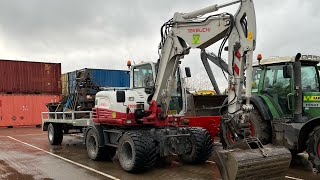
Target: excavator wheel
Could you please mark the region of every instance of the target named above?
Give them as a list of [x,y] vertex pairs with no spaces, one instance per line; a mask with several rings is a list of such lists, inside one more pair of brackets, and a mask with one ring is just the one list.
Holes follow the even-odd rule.
[[309,157],[309,159],[317,170],[320,172],[320,126],[318,126],[311,132],[309,136],[309,140],[307,142],[307,150]]
[[125,171],[133,173],[138,173],[150,168],[156,163],[158,155],[157,152],[156,146],[153,140],[149,135],[138,132],[132,131],[134,132],[126,132],[120,139],[118,147],[118,158],[121,166]]
[[192,127],[188,128],[189,133],[190,131],[191,136],[190,140],[192,145],[192,147],[189,152],[180,156],[180,157],[184,162],[192,164],[202,163],[208,160],[208,159],[211,155],[213,150],[213,143],[212,138],[209,132],[206,130],[202,128],[198,127]]

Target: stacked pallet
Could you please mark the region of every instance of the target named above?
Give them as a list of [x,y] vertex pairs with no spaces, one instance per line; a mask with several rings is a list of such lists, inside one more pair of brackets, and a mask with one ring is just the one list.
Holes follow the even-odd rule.
[[22,61],[0,60],[0,127],[36,126],[41,125],[41,112],[47,111],[46,104],[52,102],[58,102],[61,98],[61,63],[55,63],[31,62]]

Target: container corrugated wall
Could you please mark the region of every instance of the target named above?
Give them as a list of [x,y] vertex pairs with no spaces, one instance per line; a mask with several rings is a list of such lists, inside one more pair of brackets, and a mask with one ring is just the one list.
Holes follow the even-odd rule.
[[49,112],[45,104],[52,102],[59,102],[62,96],[56,95],[47,95],[43,94],[39,95],[33,94],[34,95],[28,94],[29,95],[21,94],[0,94],[0,127],[4,127],[27,126],[33,126],[42,124],[41,116],[41,112]]
[[38,93],[57,94],[61,94],[61,63],[52,63],[34,62],[18,61],[4,60],[0,60],[0,93]]
[[68,74],[66,73],[64,74],[62,74],[61,77],[62,91],[62,96],[67,96],[68,94]]
[[[104,87],[129,87],[130,85],[130,72],[126,70],[118,70],[98,69],[88,69],[89,71],[90,76],[94,81],[98,85]],[[69,89],[68,87],[69,93],[70,93],[74,92],[76,84],[76,77],[77,71],[73,71],[68,73],[68,83]]]

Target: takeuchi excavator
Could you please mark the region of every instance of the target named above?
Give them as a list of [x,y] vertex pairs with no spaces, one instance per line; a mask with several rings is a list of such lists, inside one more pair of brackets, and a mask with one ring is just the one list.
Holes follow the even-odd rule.
[[[158,128],[148,130],[144,127],[143,135],[156,141],[158,146],[153,147],[160,151],[160,156],[167,156],[166,147],[162,146],[163,142],[155,136],[159,136],[180,137],[164,143],[170,146],[168,151],[178,155],[185,161],[193,163],[201,161],[207,158],[208,152],[211,148],[205,144],[209,142],[202,139],[208,137],[199,131],[191,128],[187,131],[195,138],[191,138],[191,149],[190,153],[181,143],[189,144],[185,138],[189,135],[182,132],[181,127],[162,134],[162,128],[168,126],[167,122],[169,105],[176,81],[176,72],[182,59],[194,48],[204,49],[222,39],[218,54],[220,58],[224,48],[228,53],[228,101],[227,106],[228,114],[221,119],[222,138],[227,138],[231,135],[235,142],[224,150],[214,152],[214,156],[220,170],[223,179],[262,179],[283,178],[291,160],[291,155],[288,149],[283,147],[263,146],[258,137],[251,137],[248,117],[254,106],[250,105],[251,90],[252,58],[256,43],[256,21],[253,0],[239,0],[221,5],[214,5],[189,13],[175,13],[173,18],[162,25],[161,30],[161,41],[159,45],[159,56],[156,79],[153,88],[133,88],[129,90],[116,92],[104,91],[99,92],[96,96],[97,103],[96,108],[97,114],[103,109],[114,111],[109,113],[116,117],[119,110],[123,116],[133,113],[134,120],[129,120],[128,116],[123,124],[131,125],[136,124],[140,126],[147,125],[154,125]],[[135,137],[125,132],[125,141],[120,136],[120,143],[118,149],[120,165],[127,171],[131,171],[135,167],[130,165],[128,156],[123,154],[134,148],[124,143]],[[239,4],[239,8],[235,15],[225,13],[203,16],[233,4]],[[97,116],[97,122],[107,124],[113,122]],[[241,93],[245,86],[245,96],[244,103]],[[192,151],[202,152],[203,156],[198,155]],[[123,108],[116,106],[117,102],[122,104]],[[135,78],[133,74],[133,84],[135,84]],[[224,47],[228,40],[228,47]],[[245,73],[248,74],[245,81]]]
[[[282,178],[286,169],[290,166],[291,156],[289,150],[283,147],[263,146],[258,138],[250,136],[249,120],[248,117],[254,106],[250,105],[251,90],[252,58],[256,43],[256,21],[253,0],[242,0],[220,5],[215,5],[189,13],[175,13],[173,18],[164,24],[161,29],[160,57],[159,68],[154,92],[152,100],[161,107],[161,118],[165,118],[170,100],[170,93],[172,90],[175,79],[175,72],[181,60],[184,56],[188,54],[191,48],[198,48],[202,50],[222,39],[222,43],[219,49],[218,56],[220,59],[223,49],[228,50],[228,91],[227,116],[223,116],[221,120],[221,137],[227,139],[229,135],[235,140],[234,144],[228,146],[226,150],[220,151],[215,151],[214,156],[223,178],[226,179],[271,179],[277,177]],[[202,17],[206,14],[216,11],[221,8],[238,3],[240,4],[239,8],[235,15],[228,13],[223,13]],[[245,97],[244,102],[241,94],[245,86]],[[228,40],[228,46],[224,49],[224,45]],[[248,74],[247,78],[244,74]]]
[[[206,162],[213,152],[215,159],[223,179],[283,179],[291,161],[291,154],[287,148],[268,145],[264,146],[258,138],[250,135],[249,121],[248,117],[254,106],[250,105],[251,90],[252,58],[256,43],[256,21],[253,0],[239,0],[221,5],[214,5],[189,13],[175,13],[172,19],[163,24],[161,28],[161,41],[159,45],[159,59],[156,66],[152,66],[151,69],[133,69],[130,89],[107,91],[99,91],[96,95],[92,122],[83,127],[85,142],[89,157],[94,160],[113,157],[117,151],[120,164],[123,169],[128,172],[140,172],[153,166],[159,157],[165,157],[173,154],[179,156],[183,162],[194,164]],[[221,138],[232,138],[234,142],[223,149],[213,151],[212,138],[207,130],[197,127],[180,127],[168,118],[168,111],[177,79],[176,72],[185,55],[189,55],[190,49],[198,48],[202,50],[222,39],[218,54],[219,59],[224,49],[228,51],[228,63],[227,67],[228,81],[228,102],[224,106],[227,110],[227,115],[220,120]],[[48,136],[52,145],[61,143],[61,121],[48,120],[43,122],[45,128],[48,128]],[[153,71],[158,72],[153,85],[139,85],[139,74],[147,75]],[[210,14],[220,9],[237,3],[239,7],[235,15],[228,13]],[[245,86],[245,98],[240,97]],[[228,45],[224,47],[227,41]]]

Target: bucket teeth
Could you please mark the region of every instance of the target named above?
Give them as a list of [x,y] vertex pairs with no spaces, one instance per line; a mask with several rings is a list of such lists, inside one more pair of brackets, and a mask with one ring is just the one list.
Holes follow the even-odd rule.
[[237,149],[217,151],[214,154],[215,159],[221,173],[222,178],[225,180],[232,180],[236,179],[239,180],[243,180],[270,179],[284,179],[285,174],[290,166],[291,158],[291,154],[289,150],[285,148],[279,147],[265,147],[263,149],[265,156],[262,154],[260,149],[256,149],[246,150]]

